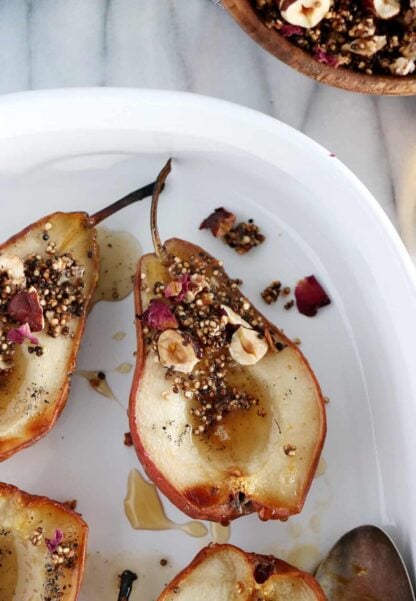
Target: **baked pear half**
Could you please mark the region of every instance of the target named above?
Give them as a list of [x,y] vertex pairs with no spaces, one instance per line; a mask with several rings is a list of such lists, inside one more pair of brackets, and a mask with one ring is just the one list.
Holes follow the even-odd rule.
[[274,557],[247,553],[234,546],[226,544],[209,546],[200,551],[193,561],[169,584],[159,597],[158,601],[212,601],[258,601],[262,600],[273,601],[326,601],[324,594],[316,580],[310,575]]
[[88,531],[87,525],[78,514],[59,503],[44,497],[36,496],[23,492],[11,485],[0,483],[0,601],[73,601],[77,599],[83,575]]
[[137,344],[137,359],[129,407],[130,430],[135,448],[148,476],[177,507],[193,518],[224,523],[255,511],[262,520],[283,519],[300,512],[317,466],[326,433],[325,408],[320,388],[311,368],[299,348],[258,312],[224,270],[222,262],[190,242],[174,238],[162,244],[157,229],[156,214],[159,195],[171,166],[169,162],[158,179],[153,198],[151,223],[155,253],[144,255],[138,265],[135,288]]
[[151,195],[154,184],[132,193],[92,216],[84,212],[63,213],[59,212],[49,215],[30,225],[0,246],[0,462],[31,444],[50,431],[66,402],[90,302],[99,276],[99,251],[96,241],[96,226],[105,218],[131,203]]

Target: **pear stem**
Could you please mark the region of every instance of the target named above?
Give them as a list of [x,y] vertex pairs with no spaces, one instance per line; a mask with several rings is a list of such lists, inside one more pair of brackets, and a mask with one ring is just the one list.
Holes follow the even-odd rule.
[[150,222],[152,239],[156,255],[164,264],[166,258],[166,253],[159,234],[157,223],[157,214],[159,197],[164,187],[166,179],[170,172],[172,159],[169,159],[166,164],[158,175],[152,197],[151,212],[151,224]]
[[134,581],[137,580],[137,575],[129,570],[124,570],[120,577],[120,590],[119,594],[118,601],[128,601],[132,591]]
[[129,205],[142,200],[152,195],[156,185],[156,181],[128,194],[122,198],[114,202],[110,205],[90,216],[89,221],[89,226],[94,227],[110,216]]

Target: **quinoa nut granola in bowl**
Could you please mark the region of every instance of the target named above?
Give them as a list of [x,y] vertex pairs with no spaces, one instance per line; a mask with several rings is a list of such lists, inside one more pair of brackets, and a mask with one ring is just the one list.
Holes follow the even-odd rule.
[[223,5],[246,32],[272,54],[293,68],[323,83],[357,92],[387,95],[416,95],[416,0],[223,0]]

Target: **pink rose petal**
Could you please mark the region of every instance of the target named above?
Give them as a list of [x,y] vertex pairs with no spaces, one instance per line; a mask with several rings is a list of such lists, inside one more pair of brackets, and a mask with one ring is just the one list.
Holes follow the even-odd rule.
[[311,275],[298,282],[295,291],[296,304],[298,309],[301,314],[311,317],[316,315],[319,308],[328,305],[331,301],[323,288],[317,280],[315,276]]
[[170,328],[178,328],[178,323],[173,313],[167,304],[163,301],[159,299],[152,299],[147,310],[142,313],[142,321],[147,325],[157,330],[164,330]]
[[38,339],[34,336],[32,334],[28,323],[24,323],[20,327],[9,330],[7,337],[9,341],[19,344],[23,343],[26,338],[33,344],[38,345]]
[[304,29],[301,27],[288,24],[284,24],[279,30],[280,33],[285,37],[289,38],[296,35],[301,35],[304,33]]
[[45,542],[48,549],[51,553],[53,553],[57,550],[58,546],[62,543],[64,539],[64,535],[62,531],[63,530],[57,529],[55,531],[54,537],[51,539],[45,538]]
[[337,56],[332,55],[328,53],[318,46],[315,50],[314,54],[314,58],[319,62],[335,68],[339,66],[340,62]]
[[174,302],[179,303],[184,299],[187,293],[191,288],[192,283],[189,275],[184,273],[180,278],[169,283],[165,290],[165,298],[171,298]]
[[166,298],[174,298],[178,296],[182,291],[182,284],[179,280],[174,280],[169,283],[166,287],[164,293]]
[[14,295],[10,300],[7,307],[7,313],[13,320],[19,323],[28,323],[32,331],[36,332],[42,330],[44,326],[43,310],[40,304],[38,295],[36,291],[32,290],[33,291],[21,291]]

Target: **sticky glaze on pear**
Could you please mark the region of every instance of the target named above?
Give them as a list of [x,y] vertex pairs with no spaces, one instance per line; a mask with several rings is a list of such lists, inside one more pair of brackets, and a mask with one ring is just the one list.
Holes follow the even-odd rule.
[[190,242],[173,238],[162,244],[157,230],[156,213],[159,194],[170,168],[169,163],[160,175],[153,195],[151,224],[155,253],[143,256],[138,266],[135,289],[137,338],[138,344],[137,361],[129,407],[130,429],[137,453],[148,475],[176,506],[193,518],[225,522],[256,511],[261,519],[283,519],[301,510],[317,466],[326,431],[324,403],[318,383],[306,359],[295,345],[259,313],[224,270],[221,262]]
[[0,246],[0,462],[21,449],[32,444],[51,429],[65,405],[90,302],[99,275],[99,250],[96,243],[96,225],[120,209],[151,194],[154,184],[132,193],[92,216],[84,212],[65,213],[59,212],[47,216],[32,224]]

